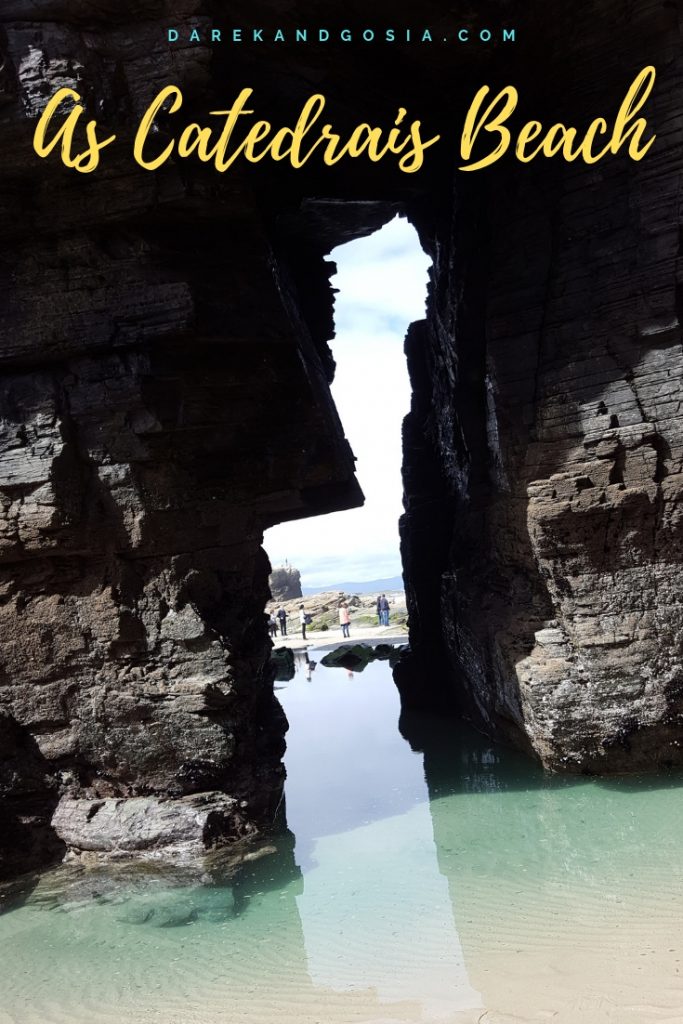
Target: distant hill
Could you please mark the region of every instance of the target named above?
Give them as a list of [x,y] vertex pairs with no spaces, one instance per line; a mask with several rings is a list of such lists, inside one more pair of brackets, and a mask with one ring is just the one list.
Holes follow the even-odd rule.
[[326,592],[342,592],[350,594],[370,593],[380,591],[401,591],[405,588],[402,575],[389,578],[359,582],[344,582],[314,587],[303,587],[303,595],[311,595]]

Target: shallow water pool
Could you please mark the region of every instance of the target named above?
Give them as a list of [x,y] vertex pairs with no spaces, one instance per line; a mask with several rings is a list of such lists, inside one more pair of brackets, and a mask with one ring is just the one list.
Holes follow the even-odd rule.
[[61,868],[4,897],[0,908],[0,1024],[68,1024],[104,1022],[190,1024],[329,1024],[423,1022],[427,1024],[602,1024],[683,1024],[683,816],[681,776],[603,781],[547,777],[519,754],[492,746],[483,737],[452,724],[420,717],[401,722],[407,741],[398,729],[399,703],[387,664],[374,662],[358,675],[299,662],[296,678],[277,689],[289,719],[286,806],[288,833],[266,838],[259,858],[229,869],[220,863],[200,876],[190,871],[151,869],[89,871]]

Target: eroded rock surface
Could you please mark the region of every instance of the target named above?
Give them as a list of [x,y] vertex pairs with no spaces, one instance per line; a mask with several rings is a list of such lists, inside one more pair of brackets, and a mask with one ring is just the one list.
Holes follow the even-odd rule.
[[[400,211],[408,213],[434,263],[427,321],[412,328],[407,347],[415,397],[406,425],[404,551],[416,671],[400,675],[405,701],[437,704],[452,696],[491,731],[523,743],[555,768],[621,769],[681,760],[680,430],[679,103],[681,80],[678,9],[650,0],[579,5],[561,16],[540,2],[523,5],[517,49],[419,49],[360,49],[350,76],[347,50],[308,46],[264,62],[258,49],[212,51],[206,45],[167,46],[165,27],[210,26],[220,6],[204,0],[146,0],[142,3],[8,0],[0,12],[0,236],[0,715],[13,739],[3,751],[0,793],[13,823],[48,822],[57,801],[158,800],[219,792],[241,809],[225,825],[230,836],[271,818],[281,791],[284,718],[274,698],[264,615],[269,567],[260,545],[264,528],[276,522],[355,505],[361,500],[350,452],[331,399],[332,266],[324,257],[338,243],[369,233]],[[220,175],[196,162],[168,163],[153,175],[132,164],[130,130],[158,89],[172,81],[183,87],[188,117],[223,105],[248,83],[273,123],[291,124],[310,92],[323,88],[340,131],[364,120],[391,125],[402,102],[445,137],[419,175],[360,160],[329,169],[313,161],[299,172],[266,162]],[[637,70],[654,61],[660,77],[649,109],[658,144],[638,165],[621,155],[597,165],[505,162],[485,174],[459,175],[454,170],[462,115],[481,82],[516,81],[529,115],[571,122],[616,110]],[[79,89],[90,112],[119,134],[98,173],[85,177],[37,159],[30,144],[37,112],[60,84]],[[236,24],[302,23],[303,7],[234,3],[229,14]],[[435,30],[452,28],[452,15],[428,1],[420,13]],[[350,1],[338,14],[356,30],[367,22],[366,6]],[[395,21],[395,9],[382,1],[372,9],[376,23]],[[491,3],[491,22],[508,19],[509,4]]]
[[[59,837],[69,849],[129,858],[132,852],[143,852],[149,855],[179,858],[202,854],[216,838],[234,832],[235,820],[241,813],[236,801],[220,793],[203,793],[173,800],[154,797],[137,797],[122,799],[93,800],[61,798],[52,819],[52,826]],[[243,831],[248,832],[249,823],[245,822]]]
[[[683,428],[680,412],[683,395],[680,312],[680,196],[674,156],[683,141],[678,98],[683,67],[676,45],[680,13],[645,1],[634,4],[628,24],[617,20],[610,30],[596,12],[591,22],[568,24],[558,21],[557,75],[566,85],[551,114],[570,124],[580,109],[583,121],[619,103],[619,93],[645,64],[655,63],[659,79],[648,106],[650,130],[658,139],[642,162],[622,160],[586,167],[582,162],[535,165],[498,178],[486,201],[465,181],[452,228],[436,227],[433,300],[428,323],[414,326],[407,343],[415,396],[405,431],[406,508],[403,541],[416,670],[399,676],[407,701],[420,704],[449,696],[490,731],[522,743],[552,768],[586,771],[625,771],[683,762],[683,592],[680,579]],[[450,687],[423,687],[418,664],[436,656],[435,676],[451,678]]]
[[[270,565],[260,546],[264,528],[277,521],[355,505],[362,500],[352,457],[328,390],[333,364],[323,328],[313,332],[301,314],[292,275],[274,248],[248,174],[225,177],[177,165],[156,176],[135,167],[130,150],[130,128],[162,83],[179,82],[189,103],[213,96],[206,47],[171,54],[165,40],[165,18],[177,23],[202,10],[202,3],[94,4],[32,2],[5,5],[0,13],[2,58],[0,206],[0,710],[9,731],[25,739],[2,759],[1,793],[14,823],[47,822],[59,797],[52,847],[88,848],[98,819],[76,809],[131,798],[168,810],[159,799],[177,798],[180,817],[188,795],[223,792],[222,833],[234,839],[271,820],[282,794],[285,718],[273,695],[265,615]],[[30,145],[36,114],[50,95],[64,84],[77,88],[100,117],[122,133],[101,173],[85,177],[37,158]],[[329,270],[319,261],[324,301],[330,303]]]

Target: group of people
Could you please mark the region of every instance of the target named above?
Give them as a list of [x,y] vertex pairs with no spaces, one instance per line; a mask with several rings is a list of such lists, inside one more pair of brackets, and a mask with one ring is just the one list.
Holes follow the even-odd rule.
[[389,626],[389,622],[390,604],[385,594],[383,594],[377,597],[376,608],[378,619],[378,625],[383,626]]
[[[269,629],[271,637],[276,638],[278,634],[285,638],[288,634],[288,615],[286,609],[281,605],[276,611],[272,609],[269,615]],[[376,608],[379,626],[389,626],[390,603],[385,594],[381,594],[377,597]],[[349,604],[343,601],[339,607],[339,620],[343,637],[349,639],[351,622]],[[312,624],[312,615],[305,611],[305,607],[302,603],[299,607],[298,617],[301,630],[302,639],[306,641],[306,628]]]
[[287,630],[287,612],[281,605],[277,611],[271,611],[269,615],[269,631],[272,638],[276,637],[279,629],[280,635],[284,637],[288,635]]
[[[281,637],[286,637],[288,633],[287,623],[288,617],[286,609],[281,605],[277,611],[271,611],[269,615],[269,631],[272,638],[275,638],[278,634],[278,629]],[[299,608],[299,622],[301,627],[302,639],[306,640],[306,629],[312,622],[312,616],[305,611],[305,607],[302,603]]]

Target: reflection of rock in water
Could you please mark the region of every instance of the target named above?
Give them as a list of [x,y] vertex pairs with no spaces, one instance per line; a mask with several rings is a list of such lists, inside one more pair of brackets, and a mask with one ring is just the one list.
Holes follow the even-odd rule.
[[[96,1024],[113,1019],[138,1020],[159,1017],[177,1024],[186,1021],[194,1006],[201,1006],[201,1020],[223,1022],[228,1006],[231,1019],[256,1024],[277,1020],[286,1024],[346,1024],[350,1021],[416,1021],[421,1009],[415,1002],[382,1000],[373,988],[350,986],[340,949],[338,984],[316,984],[309,972],[309,960],[297,901],[303,890],[303,880],[294,860],[294,837],[286,831],[244,847],[208,857],[202,873],[192,866],[173,867],[138,863],[110,864],[88,869],[81,865],[65,865],[44,874],[24,905],[14,902],[20,934],[24,923],[32,937],[28,962],[8,940],[15,914],[0,913],[0,942],[4,950],[2,975],[3,1009],[30,1024],[38,1024],[42,1005],[76,1024]],[[79,957],[84,948],[89,951],[76,979],[68,973],[69,956]],[[51,915],[36,928],[30,915]],[[41,970],[24,970],[38,964]]]
[[[403,709],[398,728],[413,750],[424,754],[425,771],[431,799],[462,791],[480,792],[499,789],[549,784],[549,777],[545,776],[538,763],[515,748],[494,744],[491,739],[456,718],[427,714]],[[558,778],[553,781],[557,785],[571,785],[574,780],[570,776],[564,781]]]
[[[675,812],[680,777],[603,782],[585,777],[549,776],[517,750],[492,745],[486,737],[456,722],[403,712],[400,729],[415,750],[423,750],[439,869],[447,880],[453,912],[471,984],[482,993],[484,1005],[505,1009],[512,1019],[533,1019],[549,1007],[572,1024],[594,1024],[595,1020],[634,1024],[660,1018],[632,1015],[635,1002],[681,992],[671,960],[683,937],[679,909],[683,904],[683,869],[678,852],[683,844],[683,821]],[[575,1007],[578,991],[586,992],[583,1008]],[[650,961],[642,961],[644,949],[657,953]],[[636,978],[641,994],[630,991]]]
[[294,855],[295,838],[291,832],[287,830],[266,841],[255,852],[249,851],[237,867],[232,877],[235,912],[238,916],[248,911],[252,898],[257,894],[273,891],[287,891],[288,895],[298,894],[301,890],[301,870],[296,863]]

